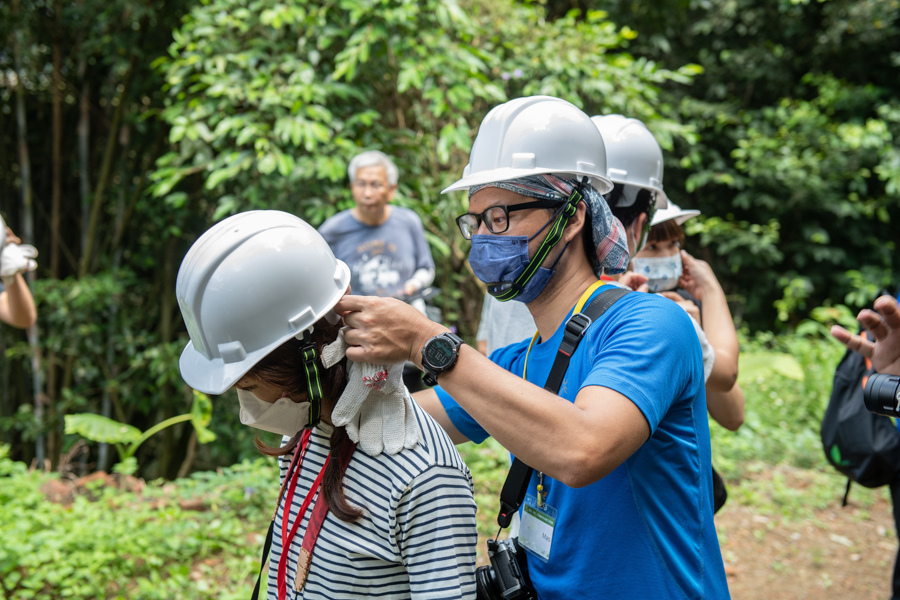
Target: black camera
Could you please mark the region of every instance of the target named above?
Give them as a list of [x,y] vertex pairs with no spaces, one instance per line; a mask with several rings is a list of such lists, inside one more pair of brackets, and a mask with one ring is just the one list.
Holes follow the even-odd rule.
[[869,376],[864,389],[864,399],[867,410],[873,413],[893,417],[900,417],[900,377],[887,374],[874,374]]
[[477,600],[537,600],[537,596],[525,578],[525,551],[519,544],[517,538],[499,541],[490,538],[487,543],[491,566],[482,566],[477,569],[475,574],[476,580]]

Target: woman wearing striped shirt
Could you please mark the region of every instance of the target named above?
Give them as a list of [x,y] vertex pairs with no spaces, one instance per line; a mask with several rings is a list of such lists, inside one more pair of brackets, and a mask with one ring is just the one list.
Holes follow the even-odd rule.
[[[237,388],[243,424],[285,435],[281,449],[256,444],[264,454],[279,456],[282,484],[272,525],[266,597],[271,600],[359,598],[466,599],[475,597],[474,573],[477,536],[471,475],[445,432],[411,400],[402,385],[390,395],[393,368],[367,373],[331,349],[340,346],[340,319],[331,309],[348,289],[349,269],[334,256],[317,231],[297,217],[276,211],[254,211],[233,216],[210,229],[191,247],[179,270],[176,293],[191,338],[179,364],[186,383],[205,393],[218,394]],[[354,396],[361,401],[349,419],[344,406],[356,406]]]

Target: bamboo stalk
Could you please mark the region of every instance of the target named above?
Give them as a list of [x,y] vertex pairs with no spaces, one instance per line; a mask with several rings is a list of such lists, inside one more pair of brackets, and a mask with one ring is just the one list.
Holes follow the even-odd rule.
[[[34,240],[33,206],[30,157],[27,142],[27,126],[24,91],[22,76],[24,72],[21,50],[22,42],[22,31],[20,27],[12,35],[12,40],[16,78],[16,114],[20,168],[22,183],[22,209],[23,235],[26,240]],[[31,354],[32,381],[33,387],[33,408],[39,431],[35,444],[35,457],[38,468],[44,469],[46,460],[45,441],[43,432],[44,412],[46,400],[43,391],[38,327],[36,322],[27,331]],[[12,13],[15,18],[19,14],[20,0],[13,0]],[[26,280],[31,288],[34,278],[34,271],[26,273]]]

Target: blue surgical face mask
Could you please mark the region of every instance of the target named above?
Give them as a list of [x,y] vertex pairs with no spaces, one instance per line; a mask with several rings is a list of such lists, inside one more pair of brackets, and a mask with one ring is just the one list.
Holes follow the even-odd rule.
[[[529,261],[529,238],[525,236],[506,236],[487,234],[477,234],[472,236],[472,244],[469,256],[469,262],[476,276],[488,286],[488,293],[495,296],[507,290],[525,269]],[[524,303],[530,303],[541,293],[555,271],[541,266],[525,284],[521,292],[513,298]]]

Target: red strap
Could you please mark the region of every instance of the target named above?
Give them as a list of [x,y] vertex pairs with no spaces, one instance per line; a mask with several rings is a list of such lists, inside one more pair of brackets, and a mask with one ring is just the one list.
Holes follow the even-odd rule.
[[[328,511],[328,506],[324,497],[317,500],[309,520],[303,540],[295,578],[294,589],[298,591],[301,590],[306,581],[311,563],[314,547]],[[345,473],[356,447],[357,446],[345,436],[343,443],[340,459],[341,476]]]
[[[317,501],[310,517],[309,523],[301,546],[311,555],[326,515],[328,510],[327,503],[323,497],[321,502]],[[345,436],[340,460],[341,474],[345,473],[356,447],[356,445]]]
[[316,491],[324,472],[324,466],[309,492],[304,502],[292,529],[288,532],[289,517],[297,482],[311,434],[311,429],[305,429],[301,439],[299,451],[295,450],[300,456],[299,461],[288,484],[282,516],[282,551],[279,561],[277,574],[278,592],[278,600],[284,600],[286,596],[286,561],[291,540],[295,536],[297,528],[302,519],[309,501]]
[[[279,561],[277,577],[278,589],[278,600],[286,600],[286,565],[289,547],[309,506],[321,485],[325,470],[331,458],[330,453],[316,479],[307,494],[299,510],[295,521],[288,535],[287,530],[287,524],[296,483],[296,473],[284,504],[282,527],[282,551]],[[295,589],[299,591],[305,583],[311,560],[312,552],[328,511],[327,504],[323,497],[321,502],[317,501],[310,516],[306,531],[302,543],[299,563],[295,577]],[[340,463],[341,473],[345,473],[351,459],[356,446],[346,437]],[[305,451],[309,436],[305,434],[303,451]]]

